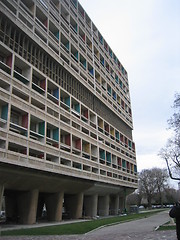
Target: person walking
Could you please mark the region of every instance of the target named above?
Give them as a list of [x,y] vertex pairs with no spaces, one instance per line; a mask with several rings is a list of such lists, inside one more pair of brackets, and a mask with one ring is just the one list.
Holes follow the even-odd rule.
[[175,218],[176,224],[176,229],[177,239],[180,240],[180,202],[177,202],[172,208],[169,213],[169,215],[171,218]]

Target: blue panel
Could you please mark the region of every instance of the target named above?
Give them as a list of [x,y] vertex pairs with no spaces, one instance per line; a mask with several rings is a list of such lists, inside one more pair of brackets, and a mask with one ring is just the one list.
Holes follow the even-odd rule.
[[53,92],[53,96],[55,96],[58,100],[59,98],[59,89],[54,89]]
[[116,101],[116,93],[114,91],[113,96],[113,97]]
[[93,68],[89,70],[90,74],[93,75],[94,75],[94,71]]

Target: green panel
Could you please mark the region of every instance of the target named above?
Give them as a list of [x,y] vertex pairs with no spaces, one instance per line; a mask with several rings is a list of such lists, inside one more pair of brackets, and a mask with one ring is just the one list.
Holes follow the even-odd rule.
[[83,65],[85,69],[86,67],[86,60],[84,60]]
[[122,167],[125,168],[126,168],[126,161],[124,160],[122,160]]
[[119,80],[117,75],[115,76],[116,82],[117,83],[119,83]]
[[59,31],[55,33],[56,38],[59,40]]
[[120,140],[119,139],[119,132],[116,131],[116,139]]
[[5,120],[7,120],[8,112],[8,104],[7,104],[3,106],[2,107],[1,114],[1,118]]
[[69,43],[68,41],[65,45],[67,49],[68,51],[69,49]]
[[105,160],[105,151],[104,150],[100,150],[100,158]]
[[129,139],[128,142],[129,147],[132,147],[132,143]]
[[59,141],[59,129],[57,128],[55,129],[53,129],[53,139],[57,141]]
[[111,155],[108,151],[106,154],[106,161],[110,163],[111,163]]
[[78,61],[78,52],[75,53],[75,57]]
[[107,91],[108,89],[108,94],[111,95],[111,87],[108,87]]
[[79,114],[80,112],[80,104],[79,103],[75,105],[75,109]]
[[45,133],[45,122],[40,122],[39,125],[39,134],[44,135]]
[[70,108],[70,97],[66,97],[68,98],[65,98],[65,104],[69,106]]

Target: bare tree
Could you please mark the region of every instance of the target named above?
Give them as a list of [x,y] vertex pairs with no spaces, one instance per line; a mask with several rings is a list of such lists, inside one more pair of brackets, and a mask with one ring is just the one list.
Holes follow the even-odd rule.
[[152,170],[146,169],[142,170],[139,174],[139,190],[144,194],[147,199],[149,209],[150,207],[151,209],[152,203],[152,198],[155,191],[155,181],[154,176]]
[[139,174],[139,191],[143,193],[143,194],[147,200],[148,204],[148,208],[151,208],[152,206],[152,200],[154,195],[158,193],[158,194],[160,197],[160,203],[163,204],[162,201],[162,193],[164,190],[165,186],[167,186],[167,183],[168,175],[166,171],[166,170],[158,168],[153,168],[151,169],[146,169],[142,170]]
[[167,181],[168,177],[167,170],[165,169],[155,168],[153,169],[155,180],[156,178],[156,191],[159,199],[159,203],[160,203],[162,207],[163,205],[163,196],[164,190],[167,185]]
[[166,147],[161,149],[159,154],[166,162],[170,178],[174,180],[180,180],[180,149],[180,145],[178,144],[176,139],[169,139],[166,146],[164,146]]
[[166,162],[169,174],[170,177],[175,180],[180,180],[180,95],[178,92],[176,95],[175,93],[175,98],[173,107],[174,109],[174,113],[172,117],[168,120],[169,128],[172,129],[173,129],[174,134],[172,138],[168,139],[166,146],[160,150],[159,154]]
[[140,195],[138,191],[137,191],[133,193],[129,195],[128,195],[126,200],[128,205],[135,205],[140,206],[141,205],[142,195]]
[[173,129],[174,129],[175,133],[179,135],[180,133],[180,93],[176,93],[175,96],[174,105],[173,103],[174,112],[173,116],[168,120],[169,127]]
[[179,199],[179,191],[173,188],[168,187],[168,188],[165,189],[164,194],[165,192],[166,203],[171,204],[172,204],[178,201]]

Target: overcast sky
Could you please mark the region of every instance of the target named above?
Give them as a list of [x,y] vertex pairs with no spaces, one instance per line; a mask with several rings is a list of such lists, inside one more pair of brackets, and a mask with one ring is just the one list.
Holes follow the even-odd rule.
[[156,167],[166,167],[164,161],[157,156],[158,152],[165,144],[167,139],[170,135],[168,128],[167,120],[172,116],[173,112],[172,106],[175,92],[180,92],[180,0],[84,0],[79,0],[80,3],[120,61],[128,72],[134,128],[133,133],[133,138],[136,144],[138,171],[149,168]]

